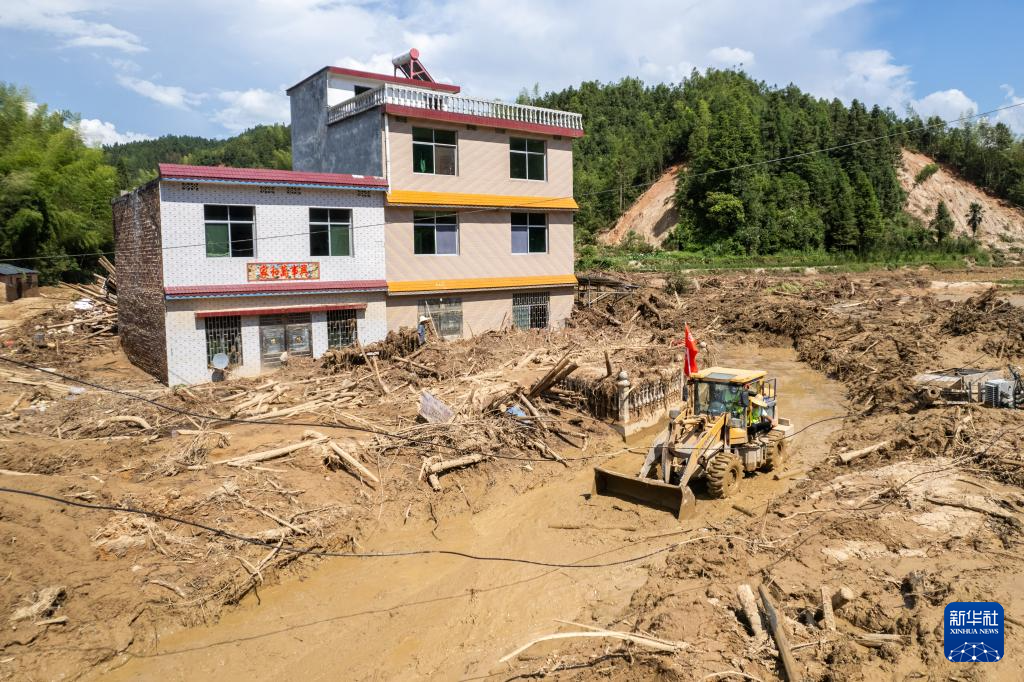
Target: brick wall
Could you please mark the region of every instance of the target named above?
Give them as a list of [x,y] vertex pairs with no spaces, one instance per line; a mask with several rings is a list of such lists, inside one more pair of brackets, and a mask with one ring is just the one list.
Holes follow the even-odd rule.
[[123,348],[131,362],[166,383],[168,378],[165,327],[165,317],[159,183],[154,181],[115,200],[113,206],[116,275],[118,284],[118,328]]

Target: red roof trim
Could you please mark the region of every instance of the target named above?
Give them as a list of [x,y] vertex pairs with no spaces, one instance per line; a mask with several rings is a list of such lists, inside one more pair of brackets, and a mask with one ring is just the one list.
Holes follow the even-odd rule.
[[257,168],[253,169],[216,166],[203,166],[161,163],[158,167],[161,179],[194,179],[245,182],[282,183],[350,187],[387,188],[387,179],[380,177],[330,173],[318,173]]
[[364,303],[357,303],[353,304],[298,306],[271,308],[264,308],[218,311],[203,311],[194,313],[196,318],[200,319],[216,317],[270,315],[280,314],[314,312],[321,312],[341,310],[365,310],[368,306]]
[[507,129],[577,138],[584,137],[583,130],[555,126],[551,126],[497,118],[463,114],[392,104],[385,104],[385,112],[389,114],[429,120],[434,120],[481,125],[503,129]]
[[461,93],[461,87],[456,85],[421,80],[391,75],[374,73],[353,69],[332,66],[327,68],[331,74],[374,80],[452,93]]
[[386,291],[387,285],[385,280],[348,280],[338,281],[264,282],[246,285],[233,284],[219,285],[166,287],[164,293],[168,296],[213,295],[241,295],[284,292],[289,293],[315,292],[329,290],[376,291]]

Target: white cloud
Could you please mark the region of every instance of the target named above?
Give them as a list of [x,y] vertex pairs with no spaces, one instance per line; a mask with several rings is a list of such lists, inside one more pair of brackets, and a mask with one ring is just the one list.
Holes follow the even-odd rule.
[[950,89],[931,93],[923,98],[911,102],[913,109],[925,120],[932,116],[937,116],[948,122],[952,122],[962,117],[975,115],[979,110],[978,104],[959,89]]
[[230,105],[214,113],[213,119],[232,132],[240,132],[259,124],[286,122],[290,120],[290,106],[288,97],[281,92],[271,92],[260,89],[250,89],[245,91],[226,91],[218,94],[218,99]]
[[755,60],[755,56],[753,52],[740,48],[724,46],[719,46],[710,50],[707,55],[711,62],[717,65],[727,67],[736,66],[741,64],[747,67],[753,66]]
[[133,132],[121,133],[117,131],[116,126],[112,123],[96,119],[82,119],[75,126],[86,145],[93,147],[98,147],[106,145],[152,139],[149,135]]
[[164,105],[180,109],[190,109],[202,101],[205,95],[188,92],[185,88],[178,86],[159,85],[150,81],[121,74],[116,76],[117,83],[145,97]]
[[147,49],[137,35],[104,22],[91,21],[80,17],[103,9],[103,3],[86,0],[17,0],[7,3],[0,11],[0,27],[43,32],[63,38],[63,47],[91,47],[110,48],[130,53],[142,52]]
[[[910,65],[886,50],[870,49],[878,17],[874,0],[633,0],[566,0],[556,3],[545,0],[422,0],[418,2],[339,0],[180,0],[172,5],[141,5],[135,0],[0,0],[0,27],[47,33],[56,47],[91,47],[111,58],[98,60],[125,88],[178,110],[199,110],[229,131],[288,117],[282,93],[272,94],[276,82],[295,83],[327,63],[391,74],[391,58],[414,46],[420,49],[424,63],[437,80],[462,84],[465,95],[511,100],[520,89],[538,83],[542,91],[562,89],[585,80],[612,81],[636,75],[648,82],[680,82],[694,69],[740,65],[754,77],[772,84],[794,83],[813,95],[891,107],[901,115],[908,104],[929,111],[952,111],[971,100],[967,93],[951,90],[964,82],[941,83],[939,92],[916,93]],[[165,33],[167,45],[184,46],[188,52],[161,54],[159,65],[147,61],[142,37],[150,34]],[[1024,107],[993,116],[1024,132]],[[120,27],[129,17],[138,35]],[[1008,89],[1007,103],[1024,100]],[[180,85],[159,85],[164,78]]]
[[1017,134],[1024,134],[1024,97],[1017,96],[1013,87],[1004,83],[1001,87],[1005,93],[1005,100],[1002,106],[1022,105],[1009,109],[1005,109],[995,114],[994,118],[997,122],[1001,122],[1008,126]]
[[850,51],[839,56],[844,72],[833,80],[833,95],[847,101],[855,98],[869,105],[877,104],[899,111],[905,108],[912,96],[914,83],[910,78],[910,66],[894,64],[892,55],[886,50]]

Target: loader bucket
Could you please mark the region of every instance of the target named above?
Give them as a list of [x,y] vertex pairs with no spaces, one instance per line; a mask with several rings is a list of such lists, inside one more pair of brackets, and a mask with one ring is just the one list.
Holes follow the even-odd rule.
[[689,487],[669,484],[656,479],[645,478],[596,467],[593,493],[600,495],[608,495],[622,498],[641,503],[645,505],[670,511],[680,520],[690,517],[695,507],[695,498]]

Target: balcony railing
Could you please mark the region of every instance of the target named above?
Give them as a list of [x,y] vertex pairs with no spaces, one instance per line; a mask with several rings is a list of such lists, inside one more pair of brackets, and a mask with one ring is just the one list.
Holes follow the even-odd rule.
[[377,88],[363,93],[329,108],[328,113],[328,124],[332,124],[372,108],[386,104],[391,104],[418,109],[498,119],[507,121],[549,126],[582,131],[582,114],[525,105],[500,102],[435,92],[407,86],[385,84]]

